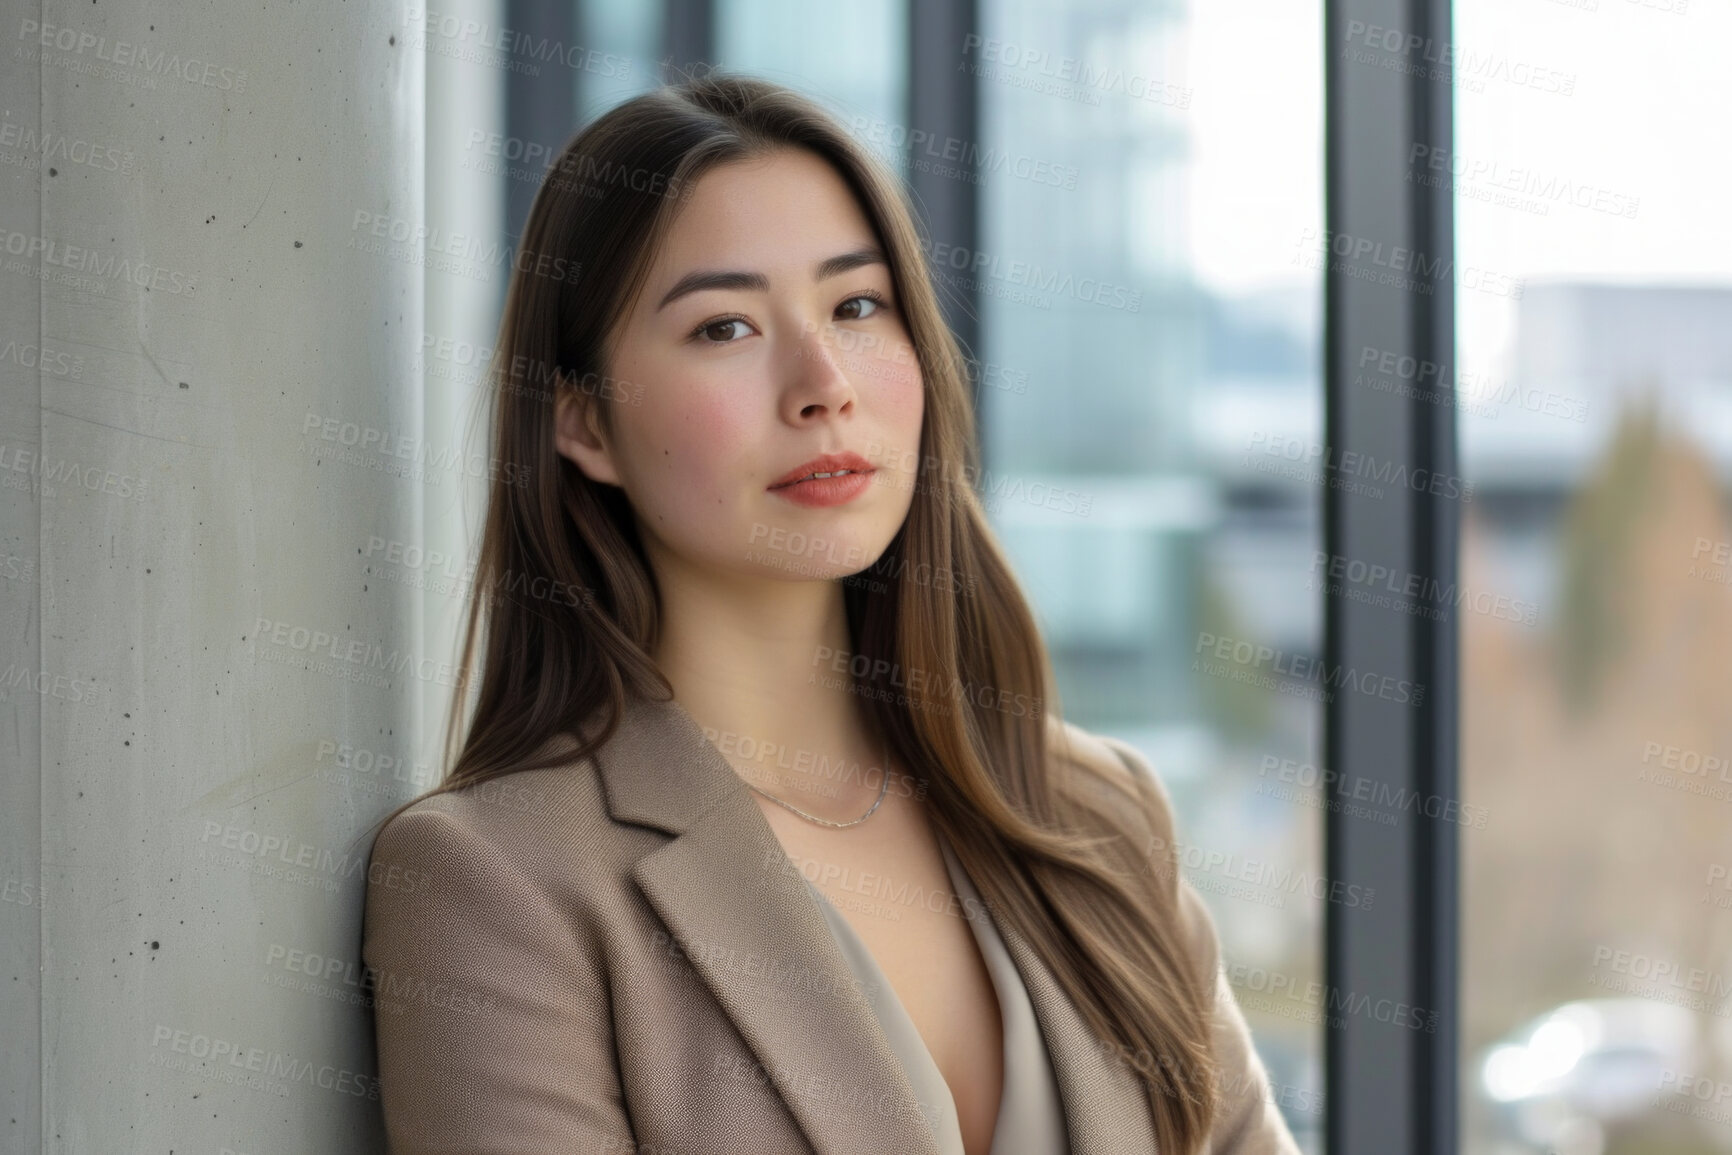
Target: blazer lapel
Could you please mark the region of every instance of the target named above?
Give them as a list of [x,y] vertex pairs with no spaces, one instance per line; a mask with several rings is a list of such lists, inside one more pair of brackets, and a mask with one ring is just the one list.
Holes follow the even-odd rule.
[[611,812],[619,820],[654,826],[677,836],[636,863],[633,877],[752,1051],[811,1143],[819,1153],[870,1149],[940,1155],[918,1099],[803,878],[784,867],[784,850],[744,783],[679,703],[632,698],[613,738],[596,754]]
[[[639,861],[633,877],[764,1068],[816,1151],[875,1150],[940,1155],[915,1093],[870,1007],[853,986],[851,970],[801,876],[779,867],[784,850],[745,785],[679,703],[630,698],[616,735],[595,756],[614,818],[652,826],[677,836]],[[1121,1155],[1157,1151],[1147,1097],[1131,1068],[1111,1057],[1030,944],[1010,927],[997,926],[1030,997],[1057,1078],[1073,1155]]]
[[1122,1155],[1133,1152],[1154,1155],[1157,1145],[1146,1094],[1130,1067],[1113,1059],[1054,976],[1028,942],[1012,928],[995,923],[1008,952],[1023,979],[1052,1062],[1066,1116],[1072,1155]]

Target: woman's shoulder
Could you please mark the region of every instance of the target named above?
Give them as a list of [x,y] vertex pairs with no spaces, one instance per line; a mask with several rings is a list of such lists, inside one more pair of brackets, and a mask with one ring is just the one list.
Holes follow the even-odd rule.
[[[373,863],[392,863],[415,869],[445,872],[480,872],[544,878],[572,861],[571,840],[583,833],[593,833],[607,825],[606,803],[592,760],[584,757],[555,765],[493,774],[480,781],[430,790],[393,815],[375,835],[372,850]],[[601,846],[585,846],[593,855]]]
[[1199,893],[1178,868],[1178,839],[1176,815],[1169,790],[1149,759],[1130,742],[1089,732],[1065,721],[1051,724],[1052,742],[1078,771],[1081,779],[1092,784],[1097,796],[1116,808],[1116,813],[1140,816],[1142,829],[1135,871],[1153,882],[1163,904],[1174,912],[1184,950],[1206,982],[1219,966],[1220,944],[1214,921]]
[[1076,786],[1108,804],[1128,806],[1148,820],[1153,835],[1169,836],[1173,825],[1171,795],[1150,760],[1135,746],[1123,740],[1089,731],[1055,714],[1048,717],[1048,755],[1069,765]]

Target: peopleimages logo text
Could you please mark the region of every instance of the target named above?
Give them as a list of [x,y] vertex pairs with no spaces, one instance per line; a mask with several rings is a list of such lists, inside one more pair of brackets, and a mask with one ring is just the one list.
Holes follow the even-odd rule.
[[1247,439],[1247,449],[1265,456],[1316,467],[1322,476],[1349,479],[1410,489],[1452,499],[1472,500],[1473,483],[1462,478],[1387,458],[1379,459],[1369,454],[1255,429]]
[[936,272],[948,269],[1057,297],[1069,297],[1079,301],[1131,312],[1139,312],[1143,292],[1125,286],[1091,277],[1078,278],[1072,274],[1021,260],[1002,260],[997,255],[943,242],[932,242],[923,237],[920,242]]
[[1259,776],[1306,789],[1315,789],[1324,794],[1368,803],[1395,811],[1406,810],[1423,817],[1454,823],[1459,826],[1485,829],[1489,814],[1489,810],[1435,794],[1428,794],[1359,775],[1266,754],[1259,765]]
[[[1206,656],[1245,670],[1264,671],[1302,683],[1316,683],[1331,689],[1342,688],[1402,704],[1423,705],[1426,687],[1408,680],[1328,663],[1322,659],[1228,636],[1219,636],[1206,631],[1199,633],[1193,652],[1195,662]],[[1201,669],[1206,673],[1219,673],[1214,669]]]

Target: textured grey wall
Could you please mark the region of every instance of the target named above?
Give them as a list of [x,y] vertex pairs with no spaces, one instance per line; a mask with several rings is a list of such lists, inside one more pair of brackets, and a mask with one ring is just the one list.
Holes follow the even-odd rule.
[[423,223],[425,50],[405,4],[138,6],[4,0],[0,106],[0,743],[0,1147],[9,1152],[338,1152],[379,1150],[370,1018],[356,965],[370,821],[426,783],[423,711],[447,696],[445,653],[425,636],[425,599],[401,567],[380,575],[378,542],[424,543],[428,504],[461,488],[425,425],[419,365],[427,275],[411,231]]

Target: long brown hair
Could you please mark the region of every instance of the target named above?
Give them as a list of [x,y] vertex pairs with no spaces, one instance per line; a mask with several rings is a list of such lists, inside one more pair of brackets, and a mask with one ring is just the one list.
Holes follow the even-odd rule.
[[[611,737],[629,694],[670,699],[673,689],[651,658],[659,626],[658,591],[622,490],[590,481],[554,448],[555,397],[573,389],[610,433],[612,405],[631,387],[607,379],[608,339],[636,296],[677,207],[706,170],[782,148],[804,149],[829,162],[852,189],[882,243],[924,380],[924,416],[916,490],[907,519],[866,581],[843,580],[855,685],[898,759],[929,783],[930,814],[994,913],[1034,947],[1107,1050],[1128,1057],[1149,1093],[1161,1150],[1179,1153],[1202,1148],[1214,1113],[1217,1080],[1208,1045],[1215,976],[1197,974],[1185,951],[1172,886],[1150,885],[1145,829],[1089,775],[1048,747],[1059,735],[1051,669],[1038,629],[971,484],[979,466],[966,358],[944,320],[907,198],[895,176],[809,98],[761,80],[715,72],[630,99],[575,135],[549,171],[530,211],[514,266],[488,381],[495,461],[444,751],[449,773],[428,795],[587,756]],[[1153,785],[1139,779],[1129,807],[1157,815],[1163,805]],[[953,582],[913,579],[930,574],[961,575],[971,592],[957,597]],[[579,746],[548,756],[546,743],[566,732]],[[466,719],[478,656],[479,686]]]

